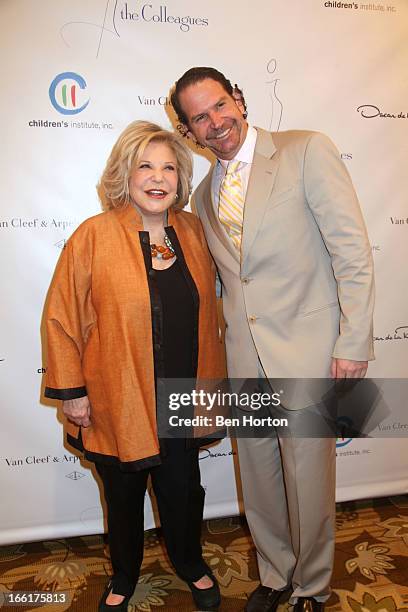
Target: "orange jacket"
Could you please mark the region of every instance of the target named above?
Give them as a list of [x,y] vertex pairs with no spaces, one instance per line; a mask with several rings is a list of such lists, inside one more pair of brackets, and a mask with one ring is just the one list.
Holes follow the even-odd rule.
[[[72,444],[87,451],[88,456],[101,455],[131,466],[147,467],[161,462],[157,435],[155,387],[152,336],[151,302],[146,267],[139,235],[143,228],[141,218],[132,205],[125,208],[108,211],[91,218],[82,223],[68,241],[59,261],[51,286],[46,308],[48,358],[45,395],[56,399],[68,399],[88,395],[91,406],[91,427],[81,428],[67,422],[67,433]],[[168,215],[168,225],[173,227],[188,269],[195,283],[199,297],[197,378],[207,379],[223,377],[225,366],[223,348],[219,336],[216,305],[214,269],[199,220],[193,214],[170,208]]]

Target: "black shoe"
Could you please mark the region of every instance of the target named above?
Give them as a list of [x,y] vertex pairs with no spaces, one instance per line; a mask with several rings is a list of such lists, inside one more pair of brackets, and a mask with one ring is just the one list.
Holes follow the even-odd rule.
[[127,612],[129,601],[131,596],[125,596],[125,598],[120,604],[114,605],[107,604],[106,600],[108,596],[112,590],[113,585],[111,580],[106,587],[102,596],[100,600],[98,608],[98,612],[113,612],[111,611],[120,612]]
[[324,612],[324,603],[319,602],[312,597],[299,597],[293,609],[293,612]]
[[213,582],[213,585],[211,587],[204,589],[200,589],[195,586],[192,582],[187,582],[192,594],[192,596],[197,607],[200,611],[209,610],[216,610],[219,606],[221,602],[221,598],[219,586],[215,578],[212,573],[207,573]]
[[274,612],[277,608],[280,600],[285,591],[274,590],[274,589],[261,585],[259,585],[251,594],[245,607],[245,612]]

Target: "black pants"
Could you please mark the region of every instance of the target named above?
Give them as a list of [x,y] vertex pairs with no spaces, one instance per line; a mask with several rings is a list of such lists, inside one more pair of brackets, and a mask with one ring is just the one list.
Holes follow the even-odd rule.
[[200,475],[197,449],[186,449],[185,440],[179,439],[166,439],[166,454],[162,459],[162,464],[153,468],[134,472],[122,472],[119,467],[100,463],[95,464],[104,486],[104,493],[107,506],[108,538],[113,569],[113,592],[123,595],[131,595],[136,587],[143,557],[144,535],[144,501],[148,476],[150,472],[154,492],[156,496],[161,524],[168,554],[180,579],[195,582],[210,570],[203,560],[200,538],[205,493],[200,483]]

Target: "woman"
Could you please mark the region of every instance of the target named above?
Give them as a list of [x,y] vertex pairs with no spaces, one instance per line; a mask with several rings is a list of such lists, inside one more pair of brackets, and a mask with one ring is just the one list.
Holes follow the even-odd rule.
[[202,557],[200,534],[205,492],[200,484],[197,449],[178,439],[159,440],[157,433],[155,383],[158,377],[185,378],[217,378],[223,375],[223,360],[218,331],[213,268],[199,221],[195,216],[180,209],[188,202],[192,171],[191,155],[178,136],[147,122],[136,121],[126,128],[113,148],[99,186],[101,198],[108,210],[87,220],[74,232],[61,256],[51,287],[47,309],[48,359],[46,396],[63,400],[63,410],[68,419],[68,442],[94,463],[102,481],[107,506],[108,532],[113,574],[99,605],[99,611],[125,610],[138,580],[143,554],[143,511],[147,477],[151,475],[168,553],[178,575],[187,582],[199,609],[218,607],[220,600],[218,584]]

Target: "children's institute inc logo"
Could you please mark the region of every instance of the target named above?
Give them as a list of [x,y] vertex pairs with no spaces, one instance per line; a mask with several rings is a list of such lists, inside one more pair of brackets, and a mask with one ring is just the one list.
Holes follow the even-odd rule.
[[89,98],[84,101],[84,92],[87,86],[85,79],[79,74],[72,72],[64,72],[57,75],[50,84],[49,91],[49,98],[54,108],[60,113],[64,115],[75,115],[83,111],[89,104]]

